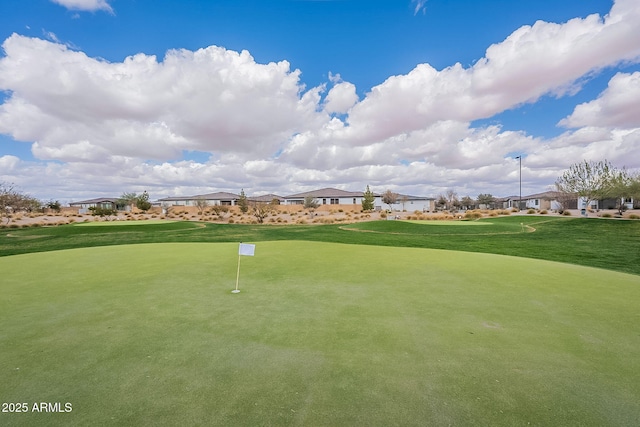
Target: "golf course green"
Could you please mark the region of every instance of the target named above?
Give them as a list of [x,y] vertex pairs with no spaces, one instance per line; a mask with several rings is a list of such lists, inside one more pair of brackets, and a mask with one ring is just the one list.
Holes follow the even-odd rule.
[[[537,259],[447,250],[297,240],[257,241],[255,256],[238,258],[238,242],[174,242],[96,246],[96,237],[83,237],[87,247],[0,257],[2,280],[0,304],[0,395],[2,402],[27,404],[28,412],[0,412],[0,425],[240,425],[361,426],[416,425],[491,425],[616,426],[637,425],[640,418],[640,310],[640,279],[637,275]],[[21,235],[28,245],[54,240],[57,229],[39,231],[47,236],[29,241],[31,229],[7,239],[12,246]],[[59,403],[57,412],[34,412],[40,402]],[[511,220],[503,231],[516,233],[520,224]],[[70,226],[61,230],[71,235],[89,227]],[[375,233],[341,232],[365,240]],[[233,295],[240,260],[239,293]],[[537,233],[519,233],[522,239]],[[162,238],[175,238],[168,231]]]

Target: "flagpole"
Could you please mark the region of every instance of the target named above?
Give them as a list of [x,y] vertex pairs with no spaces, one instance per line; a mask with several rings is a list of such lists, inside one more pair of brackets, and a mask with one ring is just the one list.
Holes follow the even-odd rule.
[[239,293],[238,287],[239,279],[240,265],[241,253],[240,255],[239,253],[238,258],[237,274],[236,285],[235,290],[232,291],[232,293]]

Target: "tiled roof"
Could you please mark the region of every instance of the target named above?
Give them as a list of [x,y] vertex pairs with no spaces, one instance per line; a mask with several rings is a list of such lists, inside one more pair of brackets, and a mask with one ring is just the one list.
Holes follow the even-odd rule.
[[193,196],[192,199],[205,198],[203,199],[211,200],[232,199],[237,199],[241,196],[231,193],[227,192],[214,192],[216,193],[211,193],[200,195]]
[[108,202],[115,203],[120,199],[116,198],[110,198],[105,197],[101,198],[96,198],[82,201],[72,202],[71,201],[70,205],[83,204],[91,204],[95,203]]
[[265,195],[258,196],[252,197],[247,197],[247,200],[261,202],[270,202],[276,199],[280,201],[284,201],[285,199],[284,197],[273,194],[267,194]]
[[285,196],[285,199],[296,199],[308,197],[323,198],[360,197],[363,197],[364,192],[354,192],[348,191],[332,188],[324,188],[320,189],[311,191]]

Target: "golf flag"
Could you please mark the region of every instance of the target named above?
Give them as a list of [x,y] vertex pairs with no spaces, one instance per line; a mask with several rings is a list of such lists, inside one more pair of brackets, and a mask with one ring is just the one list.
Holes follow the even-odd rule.
[[238,260],[238,266],[237,271],[236,286],[232,293],[238,293],[240,292],[238,288],[240,269],[240,262],[241,256],[254,256],[255,252],[255,244],[251,244],[239,243]]
[[239,248],[239,255],[250,256],[254,256],[255,250],[255,244],[250,244],[240,243]]

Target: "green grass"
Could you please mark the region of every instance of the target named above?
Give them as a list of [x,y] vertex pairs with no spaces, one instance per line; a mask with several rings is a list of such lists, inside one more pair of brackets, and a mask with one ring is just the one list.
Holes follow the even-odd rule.
[[83,247],[143,243],[180,242],[220,242],[298,240],[401,247],[415,247],[501,254],[557,261],[602,268],[640,275],[640,221],[624,221],[589,218],[575,218],[524,216],[511,216],[433,226],[429,222],[415,223],[400,221],[377,221],[346,225],[250,225],[179,222],[155,224],[142,224],[113,225],[109,227],[98,227],[71,225],[22,229],[0,229],[0,256]]
[[179,221],[167,220],[139,220],[123,221],[117,220],[119,221],[89,221],[75,224],[75,226],[98,227],[131,226],[158,225],[165,224],[173,224]]
[[[637,425],[640,408],[640,328],[638,324],[639,276],[566,264],[522,258],[425,249],[292,241],[257,242],[256,257],[242,257],[239,295],[230,294],[236,281],[237,243],[208,244],[200,243],[143,244],[67,250],[0,258],[3,291],[0,300],[0,396],[3,402],[71,402],[74,411],[66,414],[0,414],[0,425],[498,425]],[[298,229],[298,232],[346,236],[375,235],[320,227]],[[202,229],[163,231],[173,234],[202,233]],[[207,227],[206,237],[228,227]],[[58,231],[81,227],[58,227]]]

